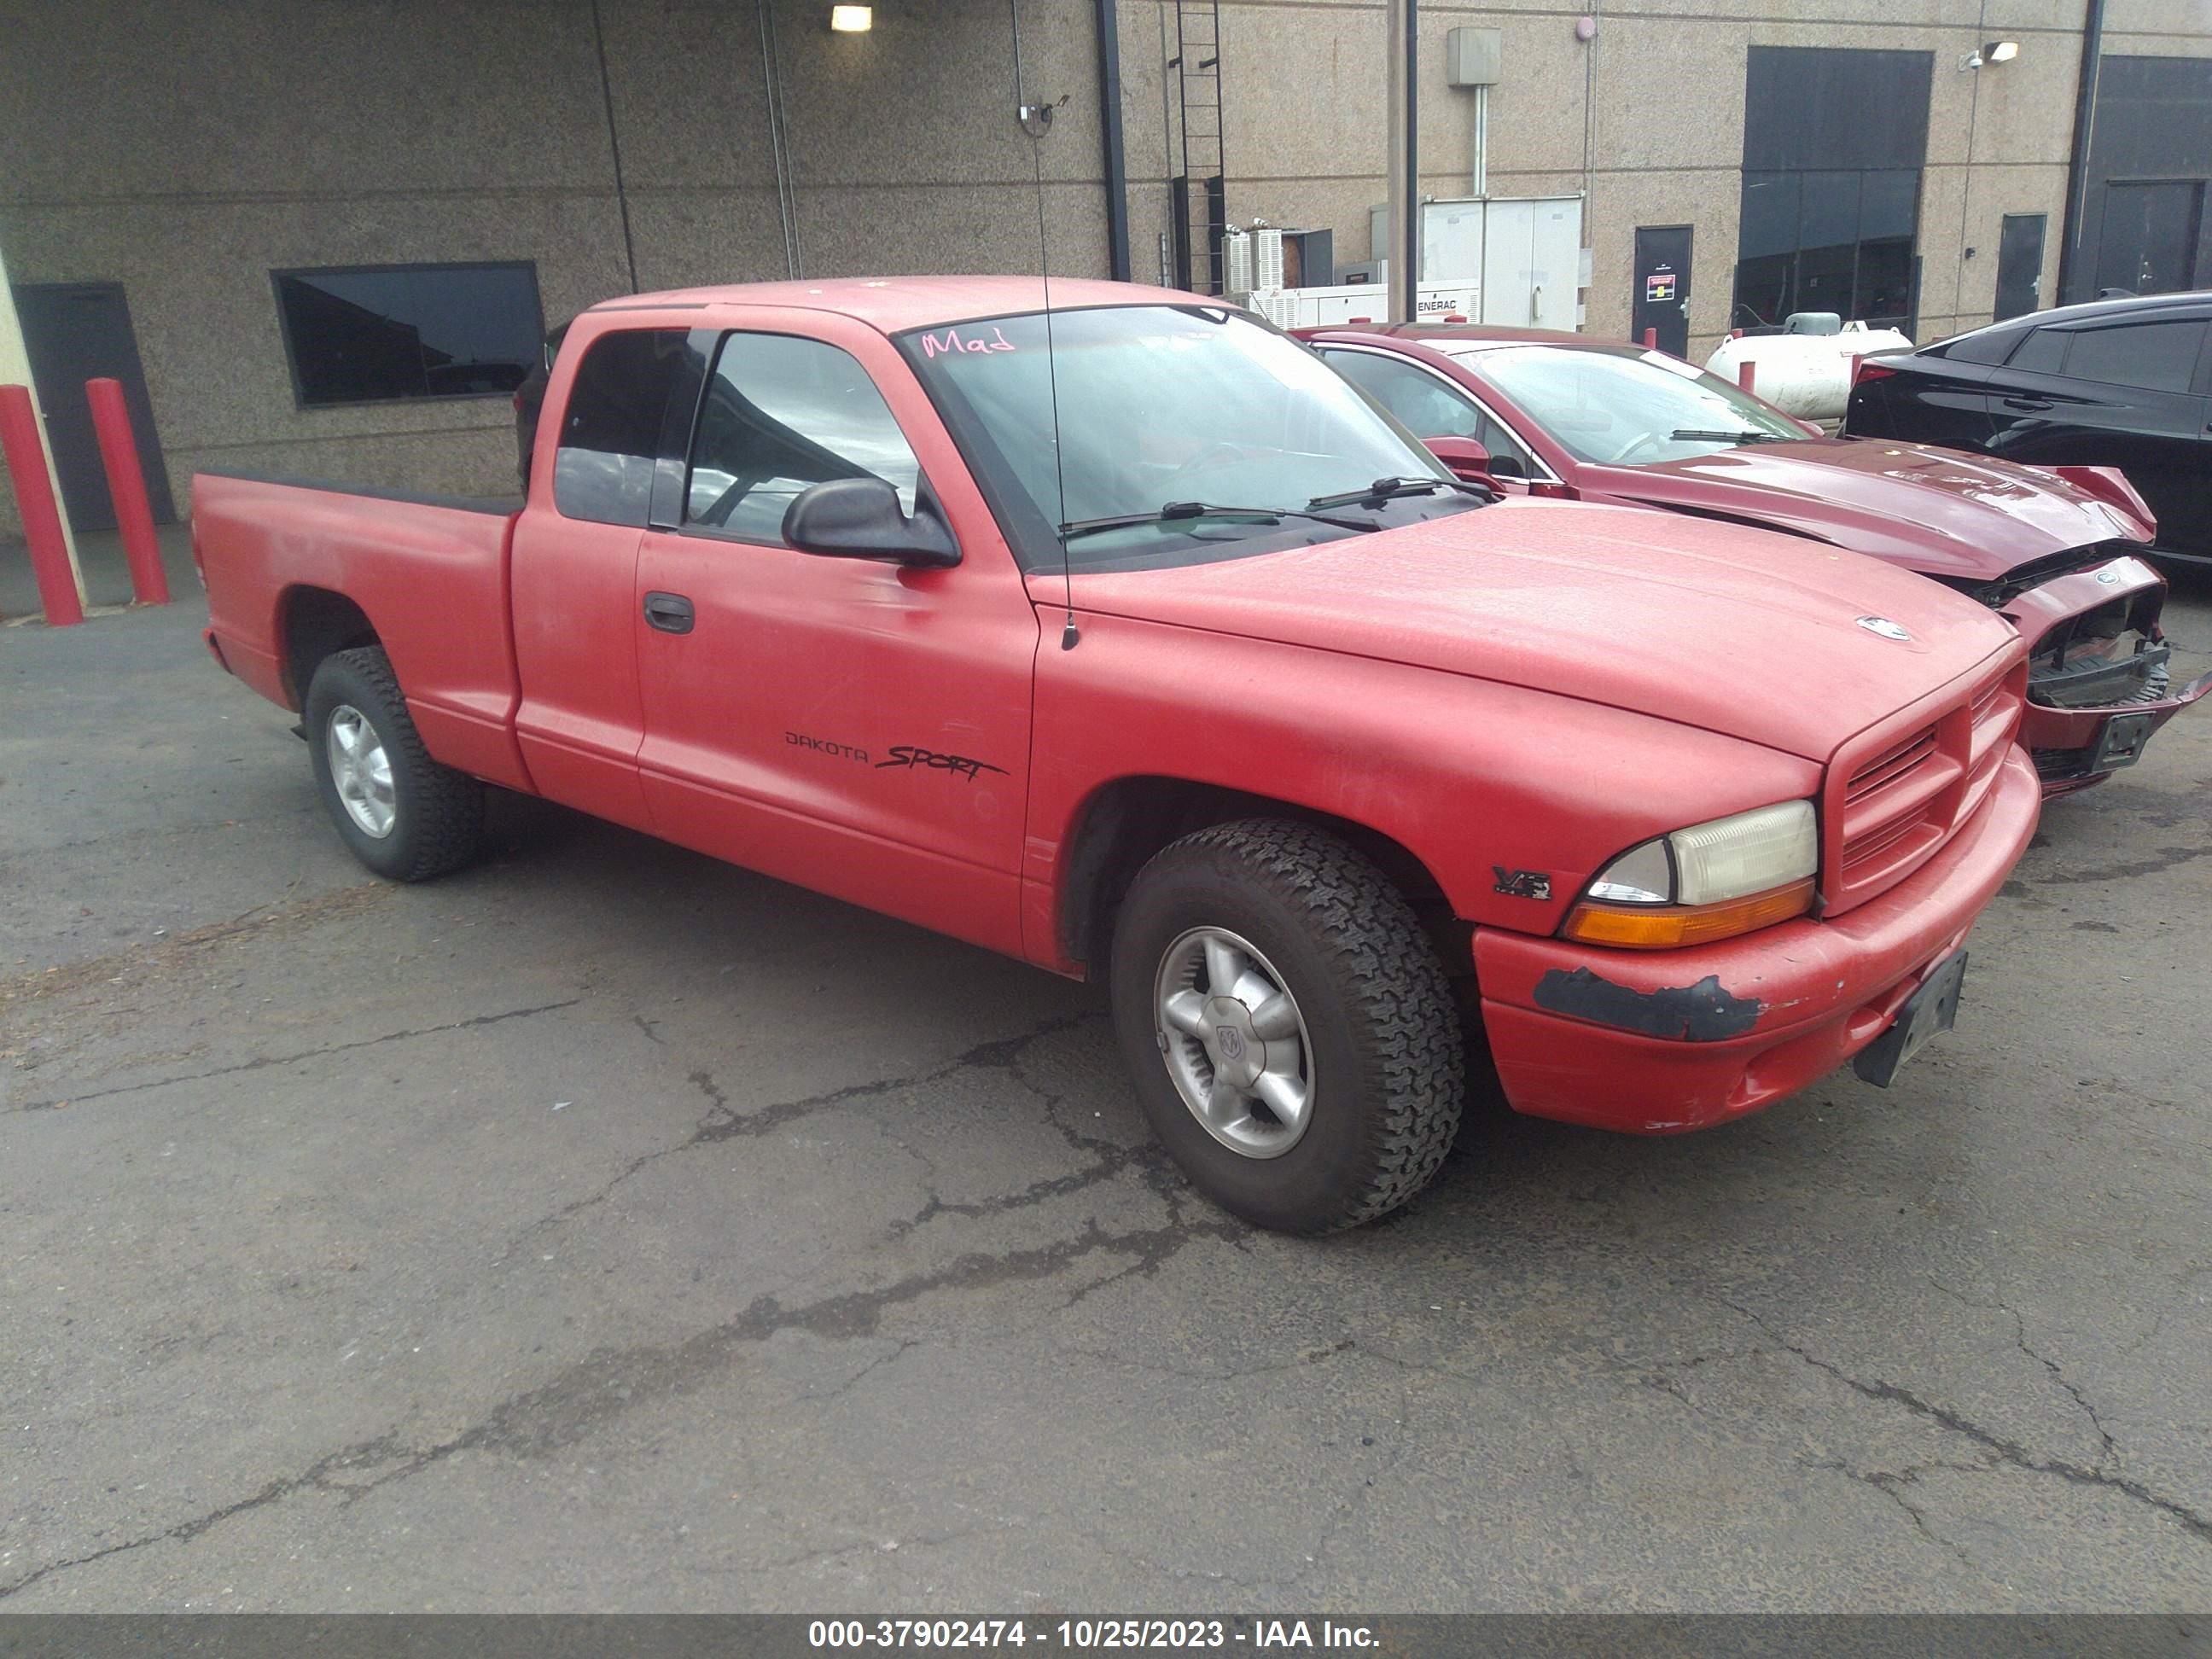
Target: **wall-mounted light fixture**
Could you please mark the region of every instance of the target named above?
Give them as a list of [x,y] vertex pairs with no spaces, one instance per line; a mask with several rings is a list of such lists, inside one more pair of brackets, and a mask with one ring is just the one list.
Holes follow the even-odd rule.
[[2015,40],[2000,40],[1987,43],[1966,55],[1961,64],[1961,70],[1976,70],[1988,64],[1997,64],[2011,61],[2018,56],[2021,44]]
[[831,7],[830,27],[833,33],[869,33],[872,27],[872,7],[869,5],[848,4],[835,4]]

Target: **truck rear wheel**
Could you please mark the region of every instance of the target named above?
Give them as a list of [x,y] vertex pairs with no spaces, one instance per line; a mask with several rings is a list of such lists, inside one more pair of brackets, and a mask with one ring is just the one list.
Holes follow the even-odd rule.
[[1109,978],[1117,1031],[1150,1125],[1199,1188],[1223,1208],[1260,1226],[1300,1234],[1361,1224],[1400,1206],[1431,1181],[1449,1146],[1463,1109],[1464,1066],[1459,1023],[1444,970],[1407,900],[1374,864],[1339,837],[1310,825],[1262,818],[1212,826],[1168,846],[1138,873],[1115,926]]
[[415,726],[384,651],[375,647],[336,652],[319,664],[305,698],[304,723],[317,787],[339,833],[356,858],[374,873],[410,883],[443,874],[468,862],[479,848],[483,830],[483,787],[478,781],[432,760]]

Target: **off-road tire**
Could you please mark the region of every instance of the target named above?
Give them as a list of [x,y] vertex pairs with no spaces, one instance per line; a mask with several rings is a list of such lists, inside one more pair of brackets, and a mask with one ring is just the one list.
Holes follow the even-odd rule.
[[[1146,1115],[1156,1133],[1201,1193],[1235,1216],[1268,1229],[1309,1235],[1357,1226],[1403,1205],[1434,1177],[1462,1120],[1466,1066],[1459,1019],[1443,967],[1407,898],[1371,861],[1340,837],[1310,824],[1257,818],[1212,826],[1170,844],[1152,859],[1133,881],[1115,925],[1109,975],[1116,1029]],[[1192,927],[1223,927],[1253,943],[1279,970],[1306,1021],[1313,1104],[1305,1133],[1280,1157],[1249,1158],[1216,1140],[1184,1103],[1164,1061],[1155,978],[1170,944]]]
[[[334,653],[319,664],[306,695],[303,723],[317,787],[337,830],[357,860],[374,873],[396,881],[417,882],[445,874],[471,861],[479,850],[484,833],[484,787],[479,781],[433,760],[416,728],[384,650],[370,646]],[[364,715],[382,743],[392,769],[396,815],[390,832],[381,838],[369,835],[353,821],[332,780],[327,730],[334,710],[348,704]]]

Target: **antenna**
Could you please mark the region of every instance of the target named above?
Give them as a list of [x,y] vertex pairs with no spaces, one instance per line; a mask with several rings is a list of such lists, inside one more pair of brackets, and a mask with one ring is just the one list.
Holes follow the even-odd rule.
[[1065,619],[1060,645],[1063,651],[1073,649],[1081,638],[1074,619],[1066,526],[1067,517],[1050,287],[1048,242],[1042,187],[1042,140],[1050,128],[1055,110],[1068,103],[1066,94],[1051,104],[1024,101],[1018,0],[1009,0],[1019,125],[1031,141],[1039,245],[1057,502],[1054,520],[1061,556]]

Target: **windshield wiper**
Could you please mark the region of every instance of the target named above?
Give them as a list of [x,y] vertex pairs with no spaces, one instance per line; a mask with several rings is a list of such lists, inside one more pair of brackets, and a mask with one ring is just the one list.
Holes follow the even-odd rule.
[[1729,442],[1743,445],[1784,441],[1783,435],[1754,428],[1745,428],[1737,429],[1677,428],[1669,434],[1674,441]]
[[1335,518],[1309,511],[1275,507],[1249,507],[1223,506],[1196,501],[1167,502],[1156,511],[1126,514],[1070,522],[1060,526],[1063,538],[1072,539],[1088,534],[1144,525],[1167,524],[1204,519],[1238,519],[1265,524],[1279,524],[1286,518],[1307,520],[1351,531],[1366,532],[1380,528],[1376,524]]
[[1496,500],[1496,492],[1468,481],[1425,476],[1404,476],[1378,478],[1364,489],[1312,498],[1306,505],[1310,509],[1382,501],[1403,495],[1432,493],[1440,489],[1453,489],[1488,500]]

